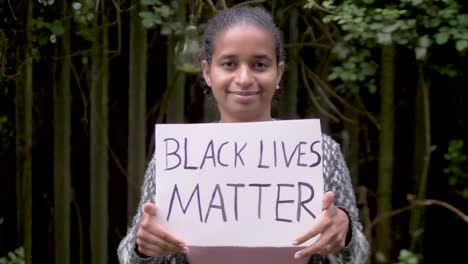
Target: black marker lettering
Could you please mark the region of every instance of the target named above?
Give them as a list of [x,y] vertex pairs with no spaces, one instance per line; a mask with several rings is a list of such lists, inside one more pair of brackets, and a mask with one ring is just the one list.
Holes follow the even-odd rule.
[[320,143],[320,141],[316,141],[311,144],[310,149],[311,153],[313,153],[317,155],[317,160],[316,162],[311,164],[311,165],[308,166],[310,167],[315,167],[319,165],[321,161],[321,157],[319,153],[318,152],[314,150],[314,146],[315,144]]
[[238,152],[238,146],[236,141],[235,143],[235,156],[234,167],[237,168],[237,159],[239,158],[242,163],[243,166],[245,166],[244,162],[240,154],[241,154],[241,153],[246,146],[247,144],[246,142]]
[[289,167],[289,166],[295,153],[298,149],[298,146],[300,145],[296,145],[296,146],[290,155],[289,158],[287,156],[286,149],[284,141],[282,141],[283,156],[285,161],[286,167],[290,168]]
[[269,187],[272,185],[270,184],[259,184],[255,183],[253,184],[249,184],[249,186],[254,187],[259,187],[258,192],[258,219],[261,219],[261,214],[262,196],[262,187]]
[[277,148],[276,141],[273,141],[274,155],[274,167],[277,167]]
[[280,200],[280,191],[281,187],[294,187],[294,185],[292,184],[277,184],[277,191],[276,210],[276,221],[287,222],[291,222],[293,221],[289,219],[279,218],[279,204],[282,203],[292,203],[295,201],[291,200]]
[[238,187],[245,187],[245,184],[237,183],[239,184],[227,184],[227,186],[232,187],[234,187],[234,207],[235,219],[237,222],[238,218]]
[[[313,186],[307,183],[303,182],[299,182],[298,185],[298,200],[297,217],[297,221],[300,222],[301,216],[301,208],[303,208],[315,219],[316,217],[304,204],[308,203],[313,199],[314,195],[314,191]],[[306,199],[308,200],[303,200],[302,193],[302,186],[303,186],[307,187],[310,191],[310,196]]]
[[226,167],[228,166],[228,164],[222,163],[221,160],[220,155],[221,157],[221,151],[224,146],[230,142],[225,142],[223,143],[222,143],[218,149],[217,156],[217,160],[220,165]]
[[176,194],[179,201],[179,204],[181,208],[183,213],[185,214],[195,194],[197,195],[198,208],[200,220],[200,222],[203,222],[201,205],[199,189],[199,185],[197,184],[188,201],[185,207],[182,204],[182,203],[178,189],[177,184],[175,184],[174,187],[171,198],[169,206],[169,209],[167,217],[168,222],[172,211],[173,205],[173,204]]
[[260,151],[258,166],[256,167],[261,168],[269,168],[269,166],[268,165],[264,165],[262,164],[263,154],[263,140],[261,140],[260,143]]
[[[209,144],[207,146],[202,162],[200,166],[200,169],[202,169],[205,163],[206,159],[212,159],[213,163],[213,167],[216,167],[216,161],[215,157],[213,144],[213,140],[210,140]],[[211,152],[211,154],[209,157],[208,152]]]
[[[178,152],[179,148],[179,143],[176,139],[172,138],[166,138],[164,140],[166,144],[166,166],[165,170],[171,170],[177,168],[181,163],[181,158],[177,152]],[[171,167],[169,167],[169,159],[168,157],[172,155],[174,155],[176,156],[178,160],[177,164]],[[176,147],[174,151],[169,153],[169,141],[172,141],[176,143]]]
[[[216,184],[215,188],[214,188],[209,206],[209,207],[205,216],[205,223],[206,223],[211,210],[211,208],[221,209],[223,220],[225,223],[227,220],[224,203],[224,201],[220,188],[219,184]],[[214,205],[213,203],[215,199],[216,194],[218,194],[219,198],[220,205]]]
[[298,153],[297,166],[300,166],[307,167],[307,164],[301,163],[301,156],[305,155],[306,153],[301,151],[302,149],[301,150],[301,145],[306,144],[307,144],[307,142],[301,141],[298,144]]
[[184,138],[184,169],[195,170],[198,168],[194,166],[188,166],[188,162],[187,147],[188,143],[187,138]]

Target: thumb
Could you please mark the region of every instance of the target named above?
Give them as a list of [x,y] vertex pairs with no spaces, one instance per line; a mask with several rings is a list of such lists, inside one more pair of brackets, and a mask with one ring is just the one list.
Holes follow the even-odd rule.
[[328,209],[334,202],[334,193],[330,191],[326,193],[325,193],[322,199],[322,203],[323,209],[324,210]]
[[145,203],[143,206],[143,211],[144,213],[154,217],[156,216],[156,205],[153,203]]

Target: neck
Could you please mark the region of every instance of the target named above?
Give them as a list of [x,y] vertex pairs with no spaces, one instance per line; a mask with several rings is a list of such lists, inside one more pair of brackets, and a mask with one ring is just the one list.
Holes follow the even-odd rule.
[[227,123],[246,122],[256,122],[267,121],[271,121],[273,120],[270,114],[268,114],[268,115],[252,117],[248,118],[244,117],[239,117],[222,115],[219,122],[222,123]]

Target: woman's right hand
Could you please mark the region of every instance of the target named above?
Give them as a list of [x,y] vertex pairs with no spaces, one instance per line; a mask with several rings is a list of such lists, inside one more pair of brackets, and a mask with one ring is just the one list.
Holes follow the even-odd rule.
[[148,257],[153,256],[166,256],[178,252],[188,253],[188,249],[183,241],[177,239],[156,222],[156,206],[152,203],[145,203],[143,206],[143,214],[139,223],[136,237],[136,241],[138,252]]

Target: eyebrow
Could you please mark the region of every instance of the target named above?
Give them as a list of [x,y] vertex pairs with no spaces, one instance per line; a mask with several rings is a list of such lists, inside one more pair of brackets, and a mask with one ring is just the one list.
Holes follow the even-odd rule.
[[[253,57],[256,59],[265,59],[271,61],[274,59],[271,56],[263,54],[258,54],[260,55],[254,55]],[[222,55],[219,59],[219,60],[230,59],[234,59],[238,57],[238,55],[230,54],[225,54],[227,55]]]

